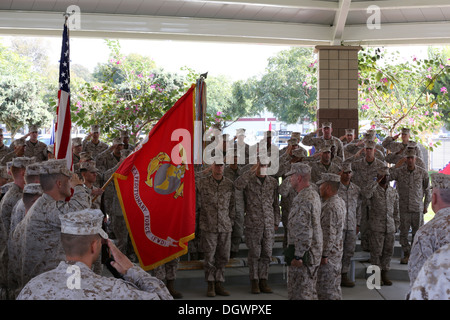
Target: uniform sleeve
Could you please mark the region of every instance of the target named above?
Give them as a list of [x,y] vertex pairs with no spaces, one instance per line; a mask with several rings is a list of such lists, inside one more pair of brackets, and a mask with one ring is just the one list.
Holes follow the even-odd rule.
[[133,266],[132,268],[128,269],[127,273],[124,275],[124,279],[132,283],[140,290],[156,295],[155,299],[166,300],[173,300],[173,298],[165,286],[163,282],[156,278],[152,276],[137,266]]
[[315,143],[315,139],[317,138],[313,137],[317,134],[314,132],[312,132],[304,136],[303,141],[302,139],[302,144],[306,145],[307,146],[313,146]]
[[344,149],[342,141],[340,139],[336,139],[338,146],[336,151],[336,155],[342,158],[342,160],[345,160]]
[[387,137],[383,140],[382,145],[385,149],[389,149],[390,150],[391,145],[394,141],[393,137],[389,136],[390,137]]
[[431,191],[429,177],[427,173],[428,172],[424,172],[423,183],[424,201],[424,209],[427,209],[429,205],[431,202],[431,197],[432,193]]
[[273,205],[274,211],[274,223],[276,228],[280,223],[281,221],[281,216],[279,203],[279,199],[278,186],[276,181],[275,180],[274,197]]
[[396,195],[394,203],[394,209],[393,213],[395,226],[395,231],[397,231],[400,225],[400,219],[399,202],[399,197],[397,192],[396,191]]
[[329,254],[332,248],[333,242],[333,228],[334,230],[332,223],[332,213],[330,209],[326,208],[322,214],[321,223],[322,232],[323,236],[323,244],[322,257],[328,257]]
[[298,202],[294,202],[289,215],[288,230],[296,230],[296,232],[289,232],[289,236],[294,237],[288,241],[295,245],[295,255],[301,257],[311,248],[313,235],[312,228],[312,218],[313,210],[312,205],[302,207],[298,206]]
[[74,192],[70,200],[71,201],[65,202],[66,206],[66,210],[70,211],[75,210],[75,211],[90,208],[91,204],[91,200],[90,193],[85,187],[81,186],[77,186],[74,188]]
[[250,174],[252,174],[251,170],[249,170],[245,172],[234,181],[234,187],[239,190],[244,190],[247,185],[249,180]]
[[356,216],[356,220],[357,226],[359,226],[361,222],[362,210],[362,205],[363,195],[360,188],[355,185],[358,189],[357,195],[357,199]]
[[364,198],[368,200],[372,198],[378,184],[376,181],[370,181],[367,186],[367,187],[362,190],[362,195],[363,193]]

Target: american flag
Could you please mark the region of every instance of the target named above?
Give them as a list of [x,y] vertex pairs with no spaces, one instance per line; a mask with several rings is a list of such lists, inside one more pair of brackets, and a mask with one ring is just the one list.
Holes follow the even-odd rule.
[[60,60],[59,79],[58,104],[57,109],[57,115],[55,129],[55,155],[56,159],[66,159],[67,163],[68,169],[72,170],[73,163],[72,160],[71,126],[70,99],[70,71],[69,64],[70,58],[68,29],[67,20],[65,21],[63,34],[61,56]]

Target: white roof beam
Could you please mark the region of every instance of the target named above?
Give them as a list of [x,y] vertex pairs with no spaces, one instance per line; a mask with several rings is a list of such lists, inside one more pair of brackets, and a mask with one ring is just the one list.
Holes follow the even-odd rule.
[[351,2],[351,0],[339,0],[339,8],[337,12],[336,13],[334,22],[333,27],[333,37],[331,43],[331,45],[340,45],[343,35],[347,18]]
[[[71,35],[82,36],[90,36],[97,33],[100,37],[159,38],[182,38],[186,40],[216,37],[216,41],[233,40],[238,42],[242,41],[293,45],[297,43],[325,43],[330,41],[331,35],[331,28],[327,26],[288,23],[247,21],[237,20],[186,18],[153,16],[92,14],[84,13],[81,17],[81,30],[71,30]],[[0,34],[24,34],[61,35],[64,19],[62,13],[45,12],[20,12],[0,11]]]
[[392,0],[387,1],[385,0],[378,0],[374,1],[353,2],[349,10],[352,11],[365,11],[368,6],[374,5],[379,7],[380,9],[385,10],[413,9],[420,9],[450,7],[450,1],[446,0]]
[[187,0],[193,2],[211,3],[212,2],[222,4],[252,5],[265,6],[279,7],[288,8],[309,9],[322,10],[338,10],[338,6],[337,2],[329,1],[305,0]]
[[343,41],[347,44],[364,44],[368,43],[375,44],[391,43],[414,44],[450,43],[450,34],[442,33],[442,30],[450,30],[450,22],[426,22],[413,24],[405,23],[399,23],[381,24],[379,29],[368,29],[366,25],[355,25],[347,26]]

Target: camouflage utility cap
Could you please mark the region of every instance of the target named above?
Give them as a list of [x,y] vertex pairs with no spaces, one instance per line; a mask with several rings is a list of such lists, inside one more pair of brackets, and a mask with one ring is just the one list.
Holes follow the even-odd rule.
[[289,172],[286,173],[285,176],[289,176],[293,174],[298,174],[303,175],[312,173],[311,172],[311,168],[309,165],[302,163],[293,163]]
[[102,228],[102,223],[104,216],[101,210],[97,209],[85,209],[80,211],[70,212],[66,214],[60,216],[61,224],[61,233],[67,234],[78,235],[93,235],[98,234],[104,239],[108,239],[108,236]]
[[41,187],[40,183],[29,183],[24,186],[23,193],[26,194],[38,194],[42,195],[43,193],[42,187]]
[[68,177],[71,177],[72,175],[71,171],[67,168],[67,163],[66,159],[52,159],[54,160],[49,160],[42,163],[41,168],[41,174],[62,174]]
[[340,182],[340,176],[336,174],[330,173],[322,173],[321,176],[321,180],[317,181],[318,186],[319,185],[326,182]]
[[434,188],[441,189],[450,189],[450,175],[441,173],[435,173],[431,174],[432,187]]

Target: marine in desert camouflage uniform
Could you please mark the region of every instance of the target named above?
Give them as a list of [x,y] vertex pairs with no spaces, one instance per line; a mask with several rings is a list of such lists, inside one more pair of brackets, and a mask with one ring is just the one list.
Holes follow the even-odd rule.
[[42,194],[42,188],[39,183],[27,183],[24,187],[22,201],[24,210],[22,220],[18,221],[14,228],[11,229],[10,235],[8,241],[8,286],[9,296],[11,299],[15,299],[19,293],[21,287],[20,283],[21,275],[19,271],[21,268],[22,257],[21,246],[21,235],[23,232],[25,224],[22,221],[26,214],[34,203]]
[[[40,162],[36,163],[31,163],[26,166],[25,174],[24,179],[25,177],[25,185],[32,183],[39,183],[40,179],[39,180],[40,174]],[[10,233],[14,230],[18,223],[24,218],[25,214],[25,206],[23,200],[24,199],[20,199],[14,207],[11,216]]]
[[128,130],[122,130],[120,133],[120,137],[122,140],[123,144],[123,148],[129,150],[134,150],[136,146],[129,143],[130,137]]
[[435,251],[431,257],[427,260],[419,272],[413,285],[411,291],[409,298],[411,300],[450,300],[450,278],[448,275],[448,267],[450,263],[450,244],[447,244]]
[[103,152],[97,155],[95,159],[96,161],[96,166],[100,172],[104,172],[110,169],[115,166],[119,162],[121,157],[121,153],[120,153],[123,148],[123,142],[121,138],[113,138],[112,146]]
[[[102,200],[104,212],[108,217],[109,223],[109,230],[113,233],[118,249],[129,257],[134,259],[134,253],[125,220],[114,183],[109,183],[106,187],[102,196]],[[102,185],[104,185],[119,167],[122,162],[131,152],[131,150],[121,149],[121,159],[115,166],[103,172],[102,179]]]
[[383,146],[375,142],[376,134],[375,130],[367,130],[364,134],[363,139],[356,139],[352,140],[352,142],[347,144],[344,148],[345,158],[347,160],[352,160],[353,157],[365,157],[365,145],[367,141],[373,141],[375,147],[374,156],[381,161],[385,161],[386,152]]
[[320,160],[318,161],[307,161],[306,163],[311,166],[311,182],[316,183],[320,180],[323,173],[330,173],[337,174],[341,171],[340,167],[331,161],[331,157],[332,153],[330,148],[332,147],[326,146],[319,150]]
[[302,163],[293,163],[290,171],[286,173],[286,177],[290,182],[293,188],[298,195],[294,198],[289,215],[287,227],[288,231],[288,246],[294,246],[294,258],[289,266],[288,291],[288,298],[291,300],[318,300],[316,287],[317,277],[317,273],[321,259],[323,247],[323,240],[321,224],[320,225],[321,203],[319,195],[315,189],[310,183],[310,167]]
[[280,156],[279,167],[280,167],[277,176],[281,176],[282,182],[279,188],[279,192],[281,196],[280,204],[281,210],[281,220],[284,228],[283,247],[285,249],[287,245],[288,225],[288,219],[292,203],[294,199],[297,195],[297,191],[291,186],[290,179],[285,177],[285,174],[290,171],[292,164],[299,161],[308,156],[308,154],[306,150],[298,145],[298,137],[293,137],[288,140],[288,146],[286,149],[284,154]]
[[29,158],[34,157],[37,162],[44,161],[48,159],[47,154],[47,145],[44,143],[38,140],[38,126],[34,125],[29,126],[29,133],[21,138],[25,140],[29,135],[30,139],[25,141],[25,147],[26,145],[24,156]]
[[27,157],[18,157],[13,159],[11,169],[11,171],[14,181],[11,187],[2,199],[0,203],[0,223],[1,227],[0,264],[0,286],[6,298],[10,297],[10,293],[8,289],[8,253],[7,244],[10,232],[11,220],[12,211],[14,207],[22,197],[23,189],[25,185],[24,174],[27,165],[35,160]]
[[[376,180],[378,169],[386,167],[386,163],[380,160],[375,157],[375,149],[376,143],[371,140],[367,140],[364,147],[365,155],[363,158],[356,157],[345,161],[347,162],[351,162],[352,166],[353,174],[352,182],[362,189],[371,181]],[[368,215],[366,199],[363,198],[361,209],[360,234],[362,249],[368,251],[369,249],[369,238],[367,220],[368,222]]]
[[432,255],[436,251],[440,248],[450,243],[450,176],[442,173],[431,173],[432,191],[432,199],[431,203],[435,216],[428,222],[421,227],[416,234],[412,247],[408,265],[408,271],[410,279],[410,285],[413,285],[421,268],[424,264]]
[[235,193],[232,181],[223,176],[224,168],[223,160],[221,164],[215,162],[211,165],[213,173],[209,176],[199,180],[196,186],[196,209],[198,212],[199,225],[202,235],[202,246],[204,254],[204,261],[205,279],[208,283],[207,296],[213,297],[217,294],[222,295],[229,295],[229,292],[224,289],[223,284],[225,280],[224,271],[225,267],[229,260],[231,241],[231,234],[235,216],[235,201],[234,197]]
[[269,293],[273,292],[267,283],[269,267],[272,255],[272,250],[275,232],[279,225],[281,218],[278,197],[278,183],[276,179],[267,175],[268,165],[260,163],[258,159],[257,164],[251,169],[242,174],[234,183],[236,188],[244,191],[245,204],[244,231],[246,244],[249,249],[248,256],[249,272],[252,288],[251,292],[257,294],[261,292]]
[[[88,209],[74,212],[70,211],[61,216],[61,224],[60,237],[65,254],[63,260],[54,268],[33,278],[22,290],[17,300],[127,300],[158,300],[163,299],[168,300],[173,299],[162,282],[135,265],[110,242],[107,235],[102,229],[103,213],[99,210]],[[114,260],[111,265],[122,275],[123,279],[119,279],[111,277],[105,277],[95,274],[91,269],[92,263],[97,260],[101,252],[101,246],[106,240]],[[68,285],[68,276],[78,269],[81,278],[79,288]],[[73,237],[81,240],[74,243]]]
[[76,138],[72,138],[72,154],[73,164],[74,166],[78,164],[80,161],[80,153],[82,152],[83,146],[82,140],[81,137],[74,137]]
[[341,274],[341,286],[352,287],[356,284],[350,280],[347,275],[350,267],[350,263],[355,251],[357,234],[358,234],[361,217],[361,210],[362,196],[361,189],[351,181],[352,175],[351,163],[344,163],[342,169],[340,182],[341,182],[338,194],[344,201],[346,205],[346,213],[343,233],[344,243]]
[[369,208],[368,220],[370,231],[369,246],[370,244],[370,263],[380,267],[381,271],[381,277],[382,285],[392,285],[392,281],[387,278],[387,273],[390,268],[390,263],[394,250],[395,233],[398,229],[400,223],[399,208],[399,198],[397,190],[393,188],[389,185],[389,169],[386,167],[378,169],[377,176],[377,181],[371,181],[363,190],[364,197],[367,199]]
[[[97,175],[99,174],[99,170],[97,169],[94,161],[86,161],[80,163],[80,173],[83,179],[84,185],[87,189],[93,202],[91,204],[90,208],[95,209],[101,209],[101,197],[104,191],[97,185]],[[95,202],[94,200],[95,197]]]
[[321,186],[319,189],[322,200],[321,213],[321,225],[323,237],[323,246],[321,262],[318,270],[317,291],[319,300],[342,300],[341,283],[342,256],[343,254],[343,232],[346,215],[346,206],[344,202],[338,195],[340,183],[340,175],[329,173],[323,173],[321,179],[316,183]]
[[[303,137],[302,143],[307,146],[314,146],[316,150],[321,150],[325,145],[330,146],[332,143],[335,147],[336,154],[335,155],[345,160],[343,144],[340,139],[332,135],[332,124],[333,123],[329,122],[322,123],[322,127],[313,132],[310,133]],[[323,135],[319,137],[313,137],[320,132],[322,130]]]
[[402,264],[407,264],[410,254],[411,246],[408,240],[408,236],[410,228],[412,236],[411,244],[413,243],[415,235],[419,227],[423,225],[423,215],[428,211],[428,207],[431,200],[428,172],[424,169],[415,165],[416,157],[415,150],[409,148],[405,154],[407,165],[396,168],[391,168],[390,173],[390,179],[397,181],[397,189],[399,196],[400,218],[400,242],[403,252]]
[[12,151],[11,151],[4,156],[0,161],[1,165],[7,165],[9,161],[10,162],[16,157],[24,157],[25,152],[26,148],[25,140],[21,139],[17,139],[11,144],[12,148],[10,147],[10,151],[12,149]]
[[[84,209],[90,207],[91,201],[89,194],[82,182],[77,175],[67,169],[67,164],[65,159],[58,160],[50,160],[43,162],[41,168],[40,181],[44,194],[36,201],[23,220],[25,228],[21,238],[21,248],[23,255],[22,264],[20,269],[21,275],[21,287],[27,283],[30,279],[39,274],[49,270],[57,266],[60,260],[64,260],[64,253],[62,249],[60,238],[61,223],[60,218],[69,212]],[[71,196],[70,200],[66,202],[66,198]],[[71,188],[75,189],[72,195],[71,194]]]
[[[233,230],[231,235],[231,239],[230,258],[234,258],[237,257],[244,230],[244,216],[245,204],[243,191],[238,189],[234,188],[235,210],[235,216],[233,226]],[[226,164],[224,171],[224,176],[231,180],[233,182],[242,174],[242,170],[239,164],[240,157],[236,149],[232,148],[227,151]]]
[[97,155],[107,150],[109,147],[107,144],[99,140],[100,134],[100,127],[97,125],[92,125],[91,128],[90,132],[83,141],[83,146],[82,151],[85,152],[91,152],[92,157],[95,159]]
[[410,152],[409,149],[414,149],[414,153],[416,156],[416,161],[415,165],[420,167],[424,169],[428,169],[423,159],[418,157],[417,155],[417,151],[415,149],[419,148],[417,142],[411,141],[409,141],[407,145],[406,149],[402,149],[401,151],[394,153],[392,152],[387,155],[385,159],[386,162],[394,164],[396,168],[400,167],[401,166],[406,166],[406,153]]
[[[387,137],[383,140],[382,145],[385,149],[389,150],[391,153],[395,153],[399,155],[401,155],[407,150],[409,142],[411,141],[410,138],[410,129],[408,128],[402,128],[401,133],[398,134],[392,137]],[[418,147],[414,149],[417,157],[423,159],[422,150]],[[396,140],[401,136],[401,142],[394,141]]]

